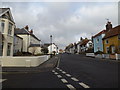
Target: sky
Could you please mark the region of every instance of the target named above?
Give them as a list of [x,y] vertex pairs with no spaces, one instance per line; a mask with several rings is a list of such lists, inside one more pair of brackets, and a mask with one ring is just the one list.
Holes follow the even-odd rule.
[[34,33],[40,40],[41,38],[42,43],[49,43],[50,41],[50,35],[52,35],[53,36],[52,41],[58,45],[59,49],[61,48],[64,49],[68,44],[78,42],[80,38],[81,37],[86,38],[86,37],[90,39],[91,37],[92,36],[105,29],[105,27],[107,20],[105,19],[108,19],[112,22],[113,26],[114,27],[118,25],[118,3],[116,2],[2,2],[2,4],[0,4],[0,7],[3,7],[10,8],[15,22],[17,28],[22,28],[28,25],[31,30],[32,28]]

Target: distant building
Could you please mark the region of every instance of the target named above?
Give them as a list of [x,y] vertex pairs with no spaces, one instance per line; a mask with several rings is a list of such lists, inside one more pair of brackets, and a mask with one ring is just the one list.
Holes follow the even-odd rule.
[[86,38],[85,39],[81,39],[77,44],[77,53],[80,54],[78,53],[83,53],[87,51],[88,50],[93,48],[93,44],[92,40],[90,40]]
[[1,43],[0,48],[1,48],[0,51],[0,53],[1,51],[0,56],[13,56],[13,47],[14,33],[15,23],[13,18],[12,15],[10,8],[0,8],[0,19],[1,27],[0,31],[2,34],[2,43],[0,40],[0,45]]
[[39,39],[33,34],[33,30],[28,31],[30,30],[29,29],[28,24],[26,27],[19,29],[21,28],[16,28],[15,30],[15,34],[20,37],[23,38],[23,50],[22,48],[23,52],[29,52],[29,48],[31,45],[32,44],[40,44],[40,39]]
[[50,43],[46,43],[45,42],[44,47],[48,48],[48,54],[54,53],[58,53],[58,46],[54,43],[52,43],[52,46]]

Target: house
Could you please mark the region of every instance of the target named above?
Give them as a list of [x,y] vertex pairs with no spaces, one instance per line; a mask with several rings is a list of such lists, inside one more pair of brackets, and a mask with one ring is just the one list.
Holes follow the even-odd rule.
[[104,53],[116,54],[114,53],[116,53],[120,54],[120,25],[117,26],[113,28],[110,21],[109,23],[108,21],[107,25],[108,25],[106,34],[105,35],[103,39],[103,47],[104,51],[103,49]]
[[66,45],[65,52],[68,53],[74,53],[73,44],[72,43],[70,44],[67,46]]
[[0,8],[0,20],[1,26],[0,33],[1,31],[3,38],[2,36],[2,41],[1,54],[0,55],[3,56],[13,56],[13,48],[14,34],[15,23],[11,12],[10,8]]
[[46,43],[45,42],[44,47],[48,48],[48,54],[54,53],[58,53],[58,46],[54,43],[50,44],[52,43]]
[[106,31],[107,30],[102,30],[102,31],[93,36],[92,37],[94,48],[94,53],[98,51],[104,52],[103,51],[103,43],[102,39],[104,38]]
[[20,37],[23,38],[23,44],[22,51],[25,52],[29,52],[29,48],[31,45],[32,44],[37,45],[35,44],[40,44],[40,39],[39,39],[33,34],[33,30],[29,30],[28,24],[27,26],[24,26],[26,27],[19,29],[21,28],[15,28],[15,34]]
[[13,47],[13,53],[16,54],[18,52],[22,52],[23,48],[23,38],[20,37],[15,34],[14,37],[14,47],[13,45],[14,49]]
[[82,39],[79,44],[80,47],[78,48],[81,50],[77,50],[81,53],[85,53],[84,52],[88,51],[88,50],[93,48],[93,45],[92,40],[90,40],[86,38],[84,39]]

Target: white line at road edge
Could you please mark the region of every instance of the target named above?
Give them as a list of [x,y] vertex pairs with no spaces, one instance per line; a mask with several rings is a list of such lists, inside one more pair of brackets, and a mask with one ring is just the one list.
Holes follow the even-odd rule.
[[78,83],[85,88],[91,88],[89,86],[81,82],[82,83]]

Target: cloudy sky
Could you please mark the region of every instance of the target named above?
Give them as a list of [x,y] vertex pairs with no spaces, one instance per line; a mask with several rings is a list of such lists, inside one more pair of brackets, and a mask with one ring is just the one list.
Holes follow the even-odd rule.
[[79,41],[80,37],[84,37],[91,38],[92,35],[94,35],[100,31],[104,29],[105,29],[105,25],[107,21],[106,19],[108,18],[112,23],[113,25],[113,27],[118,25],[118,3],[116,2],[3,2],[1,7],[9,7],[11,8],[12,14],[16,24],[16,27],[22,28],[23,27],[26,25],[29,25],[29,28],[34,30],[34,34],[43,41],[41,42],[44,43],[49,43],[50,41],[50,35],[53,35],[53,42],[57,44],[59,47],[60,48],[64,49],[65,46],[71,43],[73,43]]

